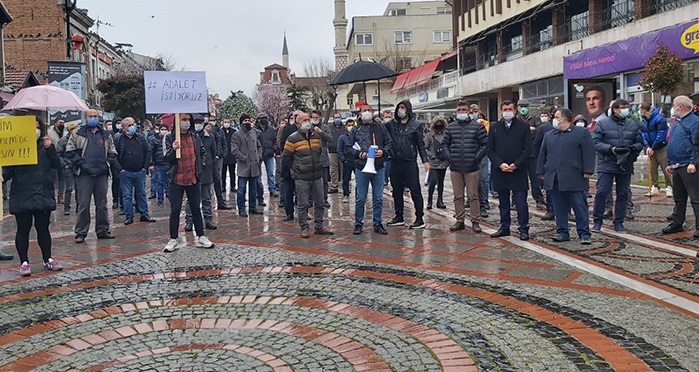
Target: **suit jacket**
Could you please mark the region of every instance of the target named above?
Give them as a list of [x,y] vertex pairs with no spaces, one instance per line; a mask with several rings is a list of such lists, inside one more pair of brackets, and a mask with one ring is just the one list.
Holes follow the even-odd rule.
[[[492,125],[488,134],[487,151],[488,156],[492,163],[491,170],[491,178],[495,191],[502,191],[510,190],[519,191],[525,191],[529,189],[528,174],[528,161],[532,148],[532,138],[529,125],[518,118],[514,118],[511,123],[511,127],[508,129],[503,119]],[[513,164],[517,167],[514,172],[504,172],[499,168],[502,163]]]
[[583,175],[588,174],[593,174],[595,167],[595,151],[591,133],[585,128],[573,126],[568,131],[550,130],[544,137],[540,150],[537,167],[537,175],[544,175],[544,187],[548,190],[553,190],[557,179],[557,189],[561,191],[588,191],[589,181]]

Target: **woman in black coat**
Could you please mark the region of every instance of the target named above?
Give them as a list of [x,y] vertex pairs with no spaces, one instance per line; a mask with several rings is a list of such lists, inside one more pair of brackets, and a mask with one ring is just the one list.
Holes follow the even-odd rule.
[[52,211],[56,210],[54,185],[51,169],[61,170],[61,162],[54,145],[46,135],[44,126],[37,119],[36,126],[36,131],[38,159],[37,165],[4,167],[2,171],[4,180],[12,179],[10,193],[9,212],[15,216],[17,227],[15,243],[21,263],[20,276],[31,276],[31,271],[28,256],[30,230],[33,224],[37,233],[39,245],[41,249],[45,269],[55,271],[62,270],[62,266],[52,258],[50,233],[49,226]]

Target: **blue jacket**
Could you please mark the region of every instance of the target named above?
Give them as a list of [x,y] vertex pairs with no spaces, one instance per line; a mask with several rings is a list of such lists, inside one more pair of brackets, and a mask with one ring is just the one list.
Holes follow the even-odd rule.
[[691,164],[696,164],[699,157],[699,143],[697,127],[699,124],[699,117],[692,113],[690,113],[683,118],[677,120],[670,130],[670,136],[667,147],[668,165],[673,166],[685,166]]
[[[598,154],[598,164],[597,171],[600,173],[623,174],[633,174],[634,163],[643,148],[643,141],[638,124],[632,120],[628,118],[623,119],[613,115],[598,121],[592,134],[595,149]],[[625,146],[629,148],[630,152],[626,154],[618,155],[613,152],[613,147]]]
[[652,112],[650,118],[643,118],[641,132],[643,139],[644,145],[655,150],[661,149],[667,145],[667,141],[666,141],[668,129],[667,119],[660,113],[660,110],[656,108]]
[[538,158],[537,175],[544,175],[543,183],[546,190],[553,190],[557,180],[557,189],[561,191],[588,191],[589,181],[585,178],[585,174],[593,175],[594,171],[595,151],[591,135],[587,129],[573,125],[566,132],[554,129],[548,131],[543,137]]
[[344,163],[346,162],[346,157],[344,153],[344,150],[346,146],[347,142],[349,138],[349,133],[345,129],[344,133],[340,134],[338,139],[337,146],[338,151],[337,154],[341,162]]

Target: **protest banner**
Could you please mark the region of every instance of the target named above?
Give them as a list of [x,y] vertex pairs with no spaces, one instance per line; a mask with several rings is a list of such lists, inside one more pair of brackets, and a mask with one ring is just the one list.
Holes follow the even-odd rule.
[[36,118],[33,116],[9,116],[5,117],[0,117],[0,166],[35,165],[38,163],[36,130]]
[[[144,81],[146,100],[146,114],[158,114],[175,113],[175,141],[180,141],[180,123],[179,113],[208,113],[208,93],[205,72],[165,71],[144,71]],[[179,148],[176,152],[177,158],[181,158]]]

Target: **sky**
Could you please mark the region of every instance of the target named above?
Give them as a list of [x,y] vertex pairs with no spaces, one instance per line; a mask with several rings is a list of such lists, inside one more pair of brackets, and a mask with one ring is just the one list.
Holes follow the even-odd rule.
[[[328,59],[334,67],[334,29],[332,23],[334,16],[334,0],[328,0],[200,0],[196,1],[176,0],[77,0],[79,8],[87,9],[91,17],[112,26],[104,25],[99,27],[98,33],[113,45],[117,43],[133,44],[133,52],[153,56],[160,55],[171,56],[179,69],[206,72],[208,89],[225,99],[232,91],[242,90],[249,95],[259,81],[259,73],[268,65],[282,62],[283,34],[287,33],[291,70],[301,76],[304,63],[315,59]],[[383,14],[389,0],[347,0],[347,15],[350,25],[352,16]]]

